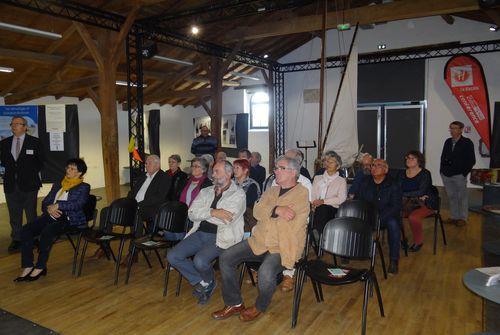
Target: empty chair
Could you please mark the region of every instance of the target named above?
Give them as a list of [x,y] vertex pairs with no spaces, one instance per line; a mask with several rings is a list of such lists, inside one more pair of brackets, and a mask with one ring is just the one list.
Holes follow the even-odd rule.
[[[144,251],[154,251],[162,268],[164,268],[164,264],[158,251],[160,249],[165,249],[178,241],[166,241],[163,235],[163,232],[168,231],[179,233],[185,231],[185,224],[187,216],[187,212],[188,208],[186,204],[178,201],[172,201],[164,204],[159,208],[154,218],[153,226],[151,230],[147,235],[136,238],[131,241],[131,254],[128,261],[127,268],[127,273],[125,283],[127,284],[129,279],[134,257],[138,249],[145,255]],[[151,266],[147,257],[145,258],[150,268]],[[143,235],[139,233],[138,236]]]
[[[363,220],[358,218],[344,217],[342,218],[336,218],[327,223],[323,233],[320,248],[324,251],[341,257],[345,257],[350,259],[365,260],[369,261],[368,268],[339,267],[326,263],[320,259],[310,260],[305,260],[298,266],[296,284],[296,292],[294,299],[292,317],[292,328],[296,325],[302,290],[306,276],[310,278],[317,301],[320,302],[324,301],[321,284],[336,286],[350,284],[360,281],[364,283],[364,295],[362,313],[362,334],[366,334],[366,327],[367,307],[369,296],[369,289],[372,283],[375,289],[379,305],[380,314],[384,317],[382,298],[374,268],[376,249],[376,242],[374,236],[372,227]],[[340,276],[332,274],[340,271],[343,275]]]
[[[114,284],[116,285],[118,281],[119,268],[125,240],[130,239],[134,237],[138,222],[137,217],[137,203],[135,199],[125,198],[121,198],[114,201],[106,210],[103,223],[101,219],[99,230],[88,230],[83,234],[84,244],[82,252],[78,274],[79,277],[82,271],[85,254],[89,242],[97,244],[107,253],[110,252],[115,260],[115,271]],[[116,240],[120,240],[118,255],[116,259],[113,254],[110,246],[110,242]]]
[[440,213],[441,203],[441,199],[439,195],[438,188],[437,190],[436,186],[432,186],[431,189],[431,193],[435,195],[436,202],[435,204],[431,204],[434,211],[434,230],[433,237],[434,235],[433,244],[433,254],[436,255],[437,244],[438,234],[438,223],[440,226],[443,240],[443,244],[447,246],[446,236],[443,221]]

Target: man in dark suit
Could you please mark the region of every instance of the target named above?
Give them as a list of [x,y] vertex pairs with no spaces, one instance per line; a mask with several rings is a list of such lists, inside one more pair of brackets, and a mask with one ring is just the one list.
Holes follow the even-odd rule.
[[266,178],[266,169],[262,166],[260,164],[262,158],[260,153],[258,152],[252,152],[251,155],[250,164],[251,162],[250,177],[253,179],[259,184],[261,191],[263,190],[263,184]]
[[26,134],[27,128],[27,121],[22,117],[12,117],[10,125],[13,135],[0,141],[0,156],[1,164],[5,167],[4,182],[4,191],[9,212],[11,228],[11,235],[12,241],[8,248],[8,252],[16,252],[20,250],[21,232],[22,224],[23,210],[25,211],[28,223],[34,221],[37,216],[37,199],[38,191],[42,184],[40,178],[40,172],[43,166],[44,160],[44,155],[42,146],[38,138]]
[[171,186],[171,177],[166,173],[160,169],[160,158],[156,155],[149,155],[147,158],[145,163],[146,173],[141,176],[128,194],[128,198],[132,198],[137,201],[140,215],[143,220],[151,223],[155,214],[161,204],[167,201],[167,196]]

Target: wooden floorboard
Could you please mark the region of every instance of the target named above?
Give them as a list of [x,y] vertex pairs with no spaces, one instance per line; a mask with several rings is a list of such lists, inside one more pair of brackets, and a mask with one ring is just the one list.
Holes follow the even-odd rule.
[[[171,275],[167,298],[162,297],[163,273],[156,259],[152,257],[153,269],[148,269],[143,258],[133,269],[129,285],[124,284],[125,270],[121,271],[119,286],[113,286],[113,263],[105,260],[85,262],[82,277],[74,278],[71,274],[72,248],[66,240],[54,245],[48,265],[48,276],[36,282],[15,284],[12,280],[19,274],[20,255],[5,254],[7,244],[1,243],[0,262],[0,307],[63,334],[296,334],[359,334],[361,325],[362,284],[334,288],[324,287],[325,303],[316,303],[310,283],[305,284],[297,328],[290,330],[290,317],[292,294],[277,291],[269,308],[262,318],[252,323],[241,323],[236,317],[223,321],[215,321],[210,318],[210,313],[223,305],[219,287],[208,305],[200,306],[196,304],[188,284],[184,280],[180,297],[175,296],[175,285],[178,274],[174,271]],[[368,311],[368,334],[470,334],[482,330],[482,300],[462,285],[462,276],[468,269],[480,266],[480,232],[481,216],[471,213],[469,225],[462,228],[446,226],[449,245],[444,248],[440,239],[437,256],[432,256],[432,225],[430,220],[426,220],[425,245],[419,253],[401,258],[399,274],[385,281],[379,267],[377,272],[383,296],[386,318],[380,317],[375,297],[370,300]],[[243,284],[243,295],[247,305],[253,304],[257,291],[249,284]],[[8,234],[5,205],[1,205],[0,212],[3,218],[0,231],[0,241],[8,241]],[[91,247],[88,252],[90,256],[95,248]],[[384,247],[387,256],[387,242]]]

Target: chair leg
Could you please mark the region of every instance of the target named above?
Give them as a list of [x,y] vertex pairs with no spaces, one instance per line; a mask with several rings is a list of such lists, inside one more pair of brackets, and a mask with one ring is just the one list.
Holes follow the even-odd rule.
[[245,264],[245,268],[246,268],[248,273],[253,287],[256,287],[257,283],[255,282],[255,278],[254,278],[252,270],[249,266]]
[[438,217],[441,229],[443,240],[444,245],[447,245],[445,230],[442,218],[440,214],[438,214]]
[[162,269],[166,268],[165,267],[161,257],[157,249],[154,249],[154,251],[156,255]]
[[88,240],[86,238],[85,240],[81,256],[80,260],[80,264],[79,267],[77,277],[80,277],[82,272],[83,265],[86,252],[88,244]]
[[313,289],[316,299],[318,303],[321,302],[321,301],[318,290],[317,286],[317,282],[315,281],[311,278],[311,283],[313,287]]
[[367,279],[365,282],[364,293],[363,307],[362,314],[362,335],[365,335],[366,333],[366,324],[367,312],[367,308],[369,296],[368,297],[369,285],[369,280],[371,279]]
[[318,292],[322,303],[323,302],[324,302],[323,292],[322,290],[322,286],[320,282],[317,282]]
[[434,239],[433,240],[433,254],[436,255],[437,243],[437,238],[438,220],[438,216],[436,215],[434,215],[434,230],[433,235]]
[[115,272],[114,285],[117,285],[118,283],[119,271],[121,259],[125,242],[126,241],[122,238],[121,237],[120,242],[119,249],[116,262],[115,265]]
[[178,273],[179,274],[176,290],[176,296],[179,296],[180,294],[181,285],[182,281],[182,275],[179,271]]
[[408,241],[405,234],[404,224],[402,222],[401,227],[401,234],[402,242],[406,258],[407,256],[408,258],[408,249],[409,249],[408,245]]
[[300,304],[302,290],[304,283],[305,271],[299,268],[296,272],[296,276],[294,284],[294,295],[292,307],[292,315],[291,326],[292,330],[296,326],[297,322]]
[[149,268],[151,269],[152,267],[151,262],[150,262],[148,257],[144,249],[141,249],[141,252],[145,259],[147,263]]
[[167,293],[167,289],[169,280],[169,276],[171,269],[171,267],[169,263],[167,263],[166,268],[164,280],[164,284],[163,297],[166,297]]
[[381,261],[382,268],[383,270],[384,278],[386,279],[388,278],[387,273],[386,265],[384,256],[382,248],[379,240],[377,240],[376,243],[379,254]]
[[382,317],[385,317],[382,298],[380,289],[377,278],[375,272],[373,272],[372,278],[376,293],[379,306],[380,313]]
[[245,271],[246,267],[246,263],[244,262],[242,263],[241,264],[241,265],[239,277],[239,285],[241,289],[242,285],[244,278]]
[[130,253],[130,256],[127,263],[127,271],[126,275],[125,284],[128,284],[129,279],[132,265],[133,265],[133,261],[136,251],[136,246],[134,245],[132,245]]
[[72,275],[75,275],[77,266],[79,251],[81,242],[82,234],[81,232],[78,236],[76,248],[75,247],[74,254],[72,268]]
[[66,233],[67,238],[72,246],[72,247],[75,251],[76,247],[76,246],[70,234],[68,233]]

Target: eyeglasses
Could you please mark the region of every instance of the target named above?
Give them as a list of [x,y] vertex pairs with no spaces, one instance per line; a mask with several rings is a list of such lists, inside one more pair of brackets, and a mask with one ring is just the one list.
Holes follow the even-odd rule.
[[191,168],[201,168],[201,165],[191,165]]
[[21,123],[11,123],[10,126],[24,126],[27,124]]
[[279,171],[292,170],[291,168],[283,166],[276,166],[272,169],[275,171]]
[[381,163],[376,163],[378,164],[371,164],[371,168],[383,168],[387,167],[385,165]]

